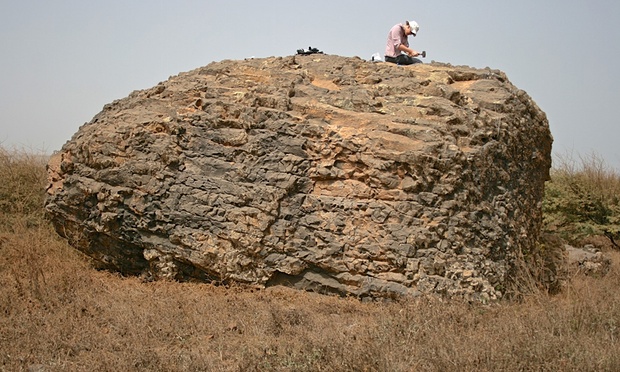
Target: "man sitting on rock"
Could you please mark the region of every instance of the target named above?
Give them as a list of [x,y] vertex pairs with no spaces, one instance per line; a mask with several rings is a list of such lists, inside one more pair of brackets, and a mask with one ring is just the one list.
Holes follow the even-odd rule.
[[385,56],[385,61],[402,65],[409,65],[423,62],[414,57],[420,56],[420,53],[410,48],[409,49],[408,35],[412,35],[415,37],[419,29],[418,23],[414,21],[407,21],[403,24],[397,24],[391,28],[388,35]]

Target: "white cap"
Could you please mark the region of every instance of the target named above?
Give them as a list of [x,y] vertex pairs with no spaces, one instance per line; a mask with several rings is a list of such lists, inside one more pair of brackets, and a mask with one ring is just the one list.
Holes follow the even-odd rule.
[[409,26],[411,27],[411,31],[414,36],[416,36],[418,31],[419,31],[419,26],[417,22],[415,21],[408,21]]

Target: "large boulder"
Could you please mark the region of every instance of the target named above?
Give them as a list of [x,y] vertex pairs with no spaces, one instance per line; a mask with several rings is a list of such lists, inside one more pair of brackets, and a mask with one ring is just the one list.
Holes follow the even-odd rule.
[[406,67],[329,55],[298,56],[218,62],[174,77],[149,89],[138,91],[111,103],[85,125],[50,159],[46,208],[57,231],[74,246],[107,267],[126,273],[144,273],[159,277],[271,285],[282,284],[308,289],[367,297],[433,293],[483,300],[500,298],[513,280],[523,254],[535,250],[542,219],[541,205],[544,183],[549,174],[552,139],[546,116],[525,92],[514,87],[501,71],[431,63]]

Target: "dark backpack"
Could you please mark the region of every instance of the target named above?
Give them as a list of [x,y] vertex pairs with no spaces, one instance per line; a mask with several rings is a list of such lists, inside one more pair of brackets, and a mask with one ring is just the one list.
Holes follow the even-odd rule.
[[304,51],[304,49],[299,49],[297,50],[297,54],[303,55],[318,54],[323,54],[323,52],[318,50],[317,48],[308,47],[308,51]]

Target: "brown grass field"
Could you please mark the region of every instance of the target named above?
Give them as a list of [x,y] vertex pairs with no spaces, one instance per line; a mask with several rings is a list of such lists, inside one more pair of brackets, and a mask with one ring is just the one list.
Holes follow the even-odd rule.
[[53,231],[43,212],[45,176],[44,158],[0,149],[0,361],[0,371],[620,371],[620,253],[611,250],[607,252],[613,263],[609,274],[598,278],[574,273],[562,291],[554,296],[538,291],[521,299],[484,305],[428,298],[405,299],[391,302],[368,302],[277,287],[262,289],[217,286],[203,283],[145,282],[136,277],[124,277],[108,272],[95,270],[87,258],[72,248]]

